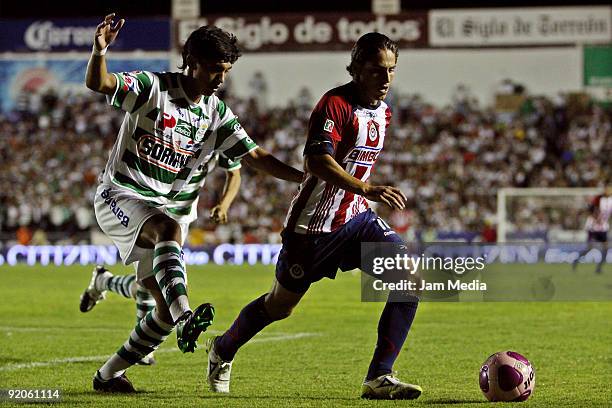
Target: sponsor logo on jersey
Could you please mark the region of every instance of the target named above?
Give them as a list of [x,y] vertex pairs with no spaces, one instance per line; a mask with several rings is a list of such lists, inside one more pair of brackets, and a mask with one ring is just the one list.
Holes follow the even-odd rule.
[[380,152],[380,150],[365,149],[361,147],[355,147],[348,155],[344,161],[347,162],[356,162],[363,165],[373,165],[376,161]]
[[323,127],[324,131],[331,133],[332,133],[334,127],[334,123],[332,120],[328,119],[326,119],[326,120]]
[[171,113],[164,112],[163,115],[162,125],[162,129],[161,130],[163,131],[167,128],[173,129],[176,125],[177,121],[175,117],[170,114]]
[[195,137],[195,128],[188,122],[181,119],[179,119],[174,129],[176,133],[194,140]]
[[123,76],[124,82],[122,89],[125,92],[131,91],[136,92],[137,86],[137,81],[131,74],[127,74]]
[[161,141],[149,135],[145,135],[138,141],[138,150],[140,157],[156,165],[163,165],[162,167],[171,171],[176,172],[185,167],[190,157],[190,155],[179,153],[168,144]]

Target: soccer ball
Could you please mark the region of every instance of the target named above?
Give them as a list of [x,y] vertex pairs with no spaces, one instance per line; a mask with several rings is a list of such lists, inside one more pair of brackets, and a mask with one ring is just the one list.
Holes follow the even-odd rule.
[[480,370],[479,383],[481,389],[486,398],[490,401],[526,401],[534,391],[535,383],[535,372],[533,367],[529,361],[519,353],[511,351],[503,351],[491,355],[483,364]]

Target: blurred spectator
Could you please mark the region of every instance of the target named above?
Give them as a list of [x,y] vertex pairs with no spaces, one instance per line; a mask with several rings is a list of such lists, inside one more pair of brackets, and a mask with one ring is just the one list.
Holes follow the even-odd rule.
[[257,103],[259,110],[265,111],[268,107],[268,85],[266,79],[261,71],[256,71],[253,76],[249,81],[248,86],[250,91]]
[[[612,184],[612,128],[611,111],[583,101],[577,107],[568,94],[560,94],[552,100],[528,95],[518,111],[509,113],[502,121],[493,109],[479,107],[467,88],[458,86],[452,105],[436,108],[418,95],[394,95],[394,120],[372,179],[374,183],[398,185],[408,196],[408,212],[396,214],[379,205],[377,211],[407,237],[434,237],[434,231],[471,231],[482,235],[483,240],[492,239],[494,225],[485,221],[495,219],[497,189],[503,187],[594,187]],[[98,175],[102,172],[122,119],[122,112],[109,110],[104,99],[96,96],[65,95],[60,98],[52,94],[38,98],[38,108],[26,102],[17,110],[0,114],[0,236],[15,238],[18,227],[26,227],[38,234],[37,241],[79,241],[87,239],[87,230],[97,227],[93,214],[92,201]],[[294,185],[261,175],[244,165],[242,188],[234,205],[229,210],[229,225],[216,228],[208,219],[208,209],[216,203],[224,181],[222,172],[211,173],[199,201],[199,218],[194,225],[194,243],[267,242],[278,237],[288,207],[296,189]],[[314,99],[307,89],[301,91],[295,101],[282,108],[265,109],[258,98],[238,99],[227,88],[224,96],[253,138],[277,157],[301,169],[302,155],[305,131]],[[580,217],[564,216],[556,210],[527,201],[509,211],[515,228],[529,229],[555,227],[580,229]]]

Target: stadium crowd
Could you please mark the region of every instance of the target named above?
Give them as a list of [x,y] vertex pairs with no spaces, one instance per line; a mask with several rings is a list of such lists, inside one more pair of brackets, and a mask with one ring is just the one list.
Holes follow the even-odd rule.
[[[440,108],[431,105],[418,95],[391,95],[390,101],[395,113],[383,151],[372,177],[375,182],[398,185],[409,196],[408,211],[393,213],[379,207],[378,211],[400,232],[414,240],[417,235],[432,238],[431,231],[469,231],[482,233],[483,240],[494,240],[496,192],[499,187],[593,187],[612,184],[612,111],[592,103],[575,104],[566,94],[553,99],[526,95],[518,110],[512,111],[480,106],[461,85],[448,106]],[[102,171],[122,121],[122,113],[109,107],[103,99],[90,95],[64,95],[26,95],[13,111],[0,113],[0,239],[39,244],[50,242],[88,242],[91,231],[97,229],[92,203],[98,176]],[[244,165],[241,192],[229,212],[230,224],[216,227],[208,219],[208,209],[215,204],[223,187],[224,177],[221,171],[213,172],[201,194],[199,218],[193,225],[189,240],[192,245],[223,242],[277,242],[285,214],[297,186],[260,175]],[[306,89],[294,101],[283,108],[264,108],[259,98],[241,99],[226,91],[222,97],[239,117],[242,125],[259,144],[293,166],[302,168],[302,151],[309,115],[315,100]],[[513,223],[520,228],[533,229],[559,224],[566,228],[580,229],[582,221],[542,207],[515,208]]]

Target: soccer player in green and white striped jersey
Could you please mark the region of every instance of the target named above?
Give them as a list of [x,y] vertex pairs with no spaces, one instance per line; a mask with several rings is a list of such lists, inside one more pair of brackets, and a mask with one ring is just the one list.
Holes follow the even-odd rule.
[[[114,275],[102,265],[97,265],[94,269],[90,283],[80,298],[80,311],[84,313],[91,311],[96,304],[104,299],[107,291],[112,292],[129,299],[136,299],[136,323],[141,320],[155,307],[155,302],[149,290],[138,283],[135,273],[127,275]],[[191,182],[198,185],[200,189],[204,187],[206,177],[216,166],[226,171],[226,180],[219,203],[210,209],[210,217],[215,223],[224,224],[227,220],[227,212],[236,196],[240,186],[240,162],[232,162],[223,158],[219,159],[215,156],[212,160],[201,167]],[[169,212],[169,216],[182,224],[188,224],[197,218],[198,196],[193,199],[179,204],[188,210],[177,212]],[[134,263],[136,272],[139,268],[148,268],[152,271],[153,251],[151,250],[149,256]],[[156,363],[152,352],[141,359],[137,364],[150,365]],[[184,230],[187,234],[187,226]]]
[[137,324],[127,341],[96,373],[93,384],[95,390],[113,392],[133,392],[134,388],[125,375],[125,370],[158,347],[176,326],[178,346],[183,352],[194,351],[198,337],[212,322],[214,310],[210,304],[204,303],[192,311],[187,294],[185,266],[182,257],[184,228],[171,216],[186,210],[183,203],[195,198],[199,189],[192,181],[197,175],[198,169],[216,154],[231,161],[239,160],[281,179],[297,182],[301,181],[303,173],[281,162],[257,145],[246,133],[231,110],[214,93],[221,85],[232,66],[241,54],[233,35],[213,26],[203,26],[191,33],[183,49],[182,73],[156,73],[150,72],[108,73],[104,55],[124,24],[125,20],[113,21],[114,14],[110,14],[97,26],[92,53],[87,67],[86,84],[90,89],[107,95],[110,104],[125,111],[125,117],[94,199],[96,218],[101,228],[115,243],[125,265],[144,259],[153,250],[153,271],[138,269],[137,278],[150,291],[155,300],[156,308]]

